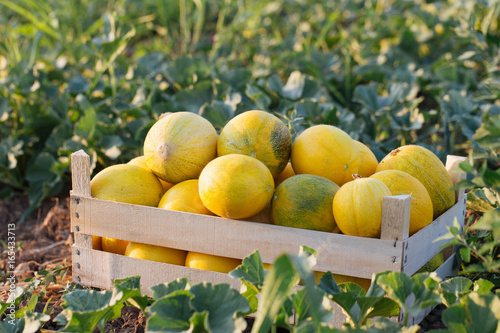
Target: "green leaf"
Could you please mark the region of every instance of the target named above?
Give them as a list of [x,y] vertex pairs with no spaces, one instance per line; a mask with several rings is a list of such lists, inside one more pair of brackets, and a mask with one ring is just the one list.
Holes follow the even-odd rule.
[[19,319],[19,318],[12,319],[8,317],[4,321],[0,321],[0,332],[5,333],[16,333],[23,332],[25,323],[25,319],[24,317]]
[[[412,277],[403,272],[388,272],[377,277],[377,284],[381,286],[391,299],[395,300],[407,315],[411,315],[416,316],[424,309],[435,304],[439,304],[441,300],[437,290],[439,285],[439,281],[431,275],[427,274],[416,274]],[[407,300],[414,296],[413,302],[408,304]]]
[[169,282],[168,284],[159,284],[154,286],[150,288],[153,292],[153,298],[158,299],[159,299],[170,294],[175,292],[189,289],[188,279],[186,278],[178,278],[177,280]]
[[442,315],[442,319],[446,326],[455,332],[471,332],[496,333],[500,323],[500,299],[498,296],[491,294],[481,294],[473,292],[463,298],[460,304],[456,304],[443,311]]
[[320,280],[319,287],[321,289],[326,293],[330,295],[334,295],[335,294],[340,293],[340,291],[339,287],[334,279],[333,274],[329,271],[322,276]]
[[121,279],[115,279],[113,282],[113,288],[112,292],[113,292],[110,304],[111,305],[125,301],[130,298],[137,297],[141,297],[142,295],[140,289],[140,276],[132,276],[134,277],[129,277]]
[[251,285],[255,290],[260,292],[263,284],[265,276],[265,272],[261,258],[258,249],[251,254],[243,259],[242,264],[228,274],[233,278],[240,279]]
[[113,292],[109,291],[76,290],[67,294],[62,297],[63,303],[63,311],[56,317],[55,321],[64,326],[62,331],[69,332],[86,332],[93,331],[99,325],[108,321],[119,317],[123,306],[122,302],[109,306],[113,296]]
[[75,135],[82,137],[87,140],[93,138],[95,132],[97,121],[97,115],[95,110],[91,104],[85,96],[81,94],[76,96],[76,101],[78,104],[80,109],[83,113],[83,115],[80,119],[75,125]]
[[479,279],[474,282],[474,286],[473,290],[479,294],[490,294],[491,291],[494,286],[495,288],[495,284],[487,280],[483,279]]
[[190,323],[190,319],[194,313],[194,311],[190,305],[191,296],[187,290],[183,290],[181,291],[173,292],[155,301],[153,305],[147,309],[149,314],[146,332],[184,332],[188,330],[191,325]]
[[496,241],[500,241],[500,207],[486,212],[485,212],[483,216],[475,223],[469,228],[472,230],[491,230],[493,237]]
[[471,288],[473,284],[472,281],[464,277],[454,277],[440,283],[440,286],[442,290],[441,295],[444,304],[449,307],[457,302],[459,298],[469,293]]
[[200,313],[204,311],[208,311],[208,322],[212,333],[219,333],[232,332],[240,329],[242,330],[246,327],[246,323],[241,314],[246,313],[250,310],[247,300],[237,291],[231,288],[229,284],[222,284],[214,285],[205,282],[191,287],[190,292],[194,296],[189,303],[196,312]]
[[481,125],[474,134],[473,138],[482,148],[496,150],[500,148],[500,115],[486,115]]
[[204,311],[201,313],[194,313],[192,317],[190,318],[190,322],[189,333],[202,333],[211,332],[210,325],[208,319],[208,311]]
[[252,76],[252,72],[245,68],[233,68],[219,74],[220,79],[228,83],[237,90],[244,93],[246,85],[250,82]]
[[194,113],[199,114],[205,105],[207,105],[211,103],[214,97],[213,89],[211,81],[202,81],[191,87],[187,88],[177,93],[176,97],[176,101],[180,109],[186,110]]
[[[296,315],[297,315],[297,320],[296,325],[299,325],[305,322],[311,321],[319,326],[319,323],[326,323],[330,322],[333,318],[333,312],[326,309],[322,306],[322,302],[320,303],[311,303],[309,299],[307,293],[308,292],[305,288],[296,291],[296,293],[291,295],[291,297]],[[318,314],[314,314],[315,311]],[[318,318],[314,318],[315,315]],[[312,309],[314,307],[317,309]]]
[[276,259],[266,277],[263,285],[261,294],[260,305],[252,330],[253,333],[257,332],[266,333],[268,332],[272,325],[274,320],[281,310],[283,305],[288,298],[288,296],[299,281],[299,277],[288,255],[284,254]]
[[24,322],[25,320],[24,326],[23,333],[33,333],[38,332],[42,325],[46,322],[50,320],[52,318],[48,315],[46,314],[31,312],[32,311],[28,312],[24,315]]

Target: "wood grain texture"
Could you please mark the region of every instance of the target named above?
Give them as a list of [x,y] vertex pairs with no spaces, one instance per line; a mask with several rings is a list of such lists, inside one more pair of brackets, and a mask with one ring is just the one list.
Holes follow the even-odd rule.
[[[467,159],[466,157],[452,155],[448,155],[446,161],[446,165],[445,165],[447,170],[450,175],[453,185],[455,185],[461,180],[465,179],[466,173],[459,168],[459,164]],[[460,189],[455,192],[455,200],[458,201],[458,199],[462,197],[465,193],[465,189]]]
[[410,275],[414,273],[441,250],[439,247],[448,241],[444,240],[436,242],[434,240],[442,236],[448,232],[447,227],[452,226],[455,218],[463,228],[465,214],[466,198],[464,194],[456,204],[430,224],[413,235],[406,241],[404,247],[403,270]]
[[235,289],[240,290],[241,284],[240,280],[234,279],[227,274],[190,268],[183,266],[174,265],[129,257],[111,253],[79,247],[74,244],[73,249],[74,256],[79,258],[80,268],[75,269],[74,276],[77,280],[80,279],[82,285],[105,289],[112,289],[114,279],[122,278],[139,275],[141,276],[141,291],[145,294],[152,296],[150,287],[162,283],[167,283],[178,278],[187,277],[191,284],[195,284],[203,282],[220,283],[228,283]]
[[90,183],[90,157],[83,150],[79,150],[71,155],[71,161],[72,183],[72,193],[82,196],[89,197],[91,196]]
[[389,240],[402,241],[408,238],[409,232],[410,217],[411,199],[411,195],[400,195],[398,196],[394,196],[384,197],[383,200],[381,237],[379,238]]
[[244,221],[233,220],[210,216],[180,212],[76,196],[72,195],[71,200],[75,208],[72,214],[82,233],[181,249],[241,259],[258,249],[264,262],[271,263],[283,252],[298,253],[301,244],[318,250],[318,262],[315,269],[322,271],[330,270],[335,273],[360,277],[371,278],[373,272],[401,269],[402,242],[351,236]]

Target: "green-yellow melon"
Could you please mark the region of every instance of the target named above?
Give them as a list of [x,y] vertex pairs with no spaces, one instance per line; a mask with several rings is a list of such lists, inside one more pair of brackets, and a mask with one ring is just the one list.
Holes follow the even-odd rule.
[[339,188],[335,183],[330,180],[320,176],[304,174],[305,175],[297,175],[287,179],[276,188],[271,204],[271,215],[274,224],[291,227],[329,232],[336,232],[337,225],[332,212],[332,204],[337,192]]
[[361,178],[358,176],[354,180],[343,185],[337,193],[333,201],[333,213],[338,226],[341,232],[347,235],[376,238],[380,237],[381,232],[382,210],[382,201],[384,196],[391,196],[391,192],[387,186],[380,180],[371,178]]
[[442,252],[439,252],[433,257],[418,270],[415,274],[421,273],[432,272],[434,271],[441,266],[444,262],[444,256]]
[[135,165],[125,164],[119,164],[105,168],[94,176],[91,181],[91,196],[95,198],[133,204],[139,205],[152,206],[156,208],[163,194],[163,188],[157,177],[147,169]]
[[354,141],[359,151],[360,157],[360,164],[359,168],[358,173],[361,177],[368,177],[375,173],[376,169],[378,165],[378,161],[376,157],[370,149],[364,144],[356,140]]
[[434,153],[424,147],[416,145],[407,145],[398,148],[390,152],[378,165],[376,172],[387,170],[398,170],[403,171],[418,179],[426,188],[431,198],[433,205],[433,218],[435,219],[455,204],[455,193],[450,189],[453,185],[451,178],[444,165]]
[[255,215],[262,211],[269,203],[272,197],[274,190],[274,180],[270,171],[264,164],[255,158],[246,155],[234,154],[219,157],[210,162],[203,170],[199,178],[199,193],[202,203],[211,211],[217,215],[222,217],[234,219],[241,219],[250,217]]
[[146,163],[150,170],[159,178],[167,182],[175,184],[185,180],[198,178],[201,172],[206,165],[217,156],[217,141],[218,137],[215,129],[209,121],[196,114],[189,112],[177,112],[164,117],[158,120],[151,128],[148,132],[144,142],[144,155],[146,158]]
[[166,192],[161,199],[158,206],[159,208],[207,215],[215,215],[205,207],[202,202],[199,195],[198,184],[199,183],[198,179],[193,179],[184,181],[175,185]]
[[433,208],[432,201],[428,192],[424,186],[419,180],[405,172],[397,170],[385,170],[374,174],[370,177],[382,181],[390,190],[393,195],[411,195],[410,224],[409,233],[412,235],[422,228],[433,222]]
[[245,112],[233,118],[225,125],[220,134],[217,146],[218,156],[222,156],[230,154],[242,154],[254,157],[266,165],[275,179],[285,168],[289,160],[291,151],[292,139],[290,132],[284,123],[278,118],[270,113],[264,111],[254,110]]
[[289,162],[285,168],[275,180],[275,188],[276,188],[284,181],[289,178],[296,175],[292,167],[291,162]]
[[352,179],[352,174],[357,174],[360,164],[359,150],[354,142],[347,133],[336,127],[328,125],[317,125],[307,129],[297,137],[292,147],[291,161],[295,174],[311,174],[327,178],[341,186]]
[[[146,163],[146,159],[144,155],[141,155],[130,160],[127,164],[130,164],[138,166],[145,168],[149,170],[149,168]],[[159,180],[162,185],[164,192],[165,192],[173,186],[175,184],[169,183],[161,179],[159,179]]]

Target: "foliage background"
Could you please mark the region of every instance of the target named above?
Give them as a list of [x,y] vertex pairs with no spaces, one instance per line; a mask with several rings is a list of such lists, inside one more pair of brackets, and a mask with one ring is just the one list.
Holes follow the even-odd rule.
[[500,8],[496,1],[415,1],[399,0],[318,2],[310,0],[288,0],[266,1],[223,0],[69,1],[0,0],[0,191],[3,198],[22,193],[28,194],[32,210],[47,196],[57,194],[68,180],[69,153],[82,148],[92,156],[93,166],[98,170],[111,164],[125,162],[141,153],[143,137],[161,113],[186,110],[206,116],[219,130],[235,115],[250,109],[267,110],[276,114],[288,125],[294,136],[313,124],[326,123],[338,126],[357,139],[369,145],[379,159],[391,150],[403,144],[418,143],[431,149],[442,159],[448,154],[468,154],[471,148],[482,151],[472,138],[485,117],[495,117],[500,114],[499,25]]

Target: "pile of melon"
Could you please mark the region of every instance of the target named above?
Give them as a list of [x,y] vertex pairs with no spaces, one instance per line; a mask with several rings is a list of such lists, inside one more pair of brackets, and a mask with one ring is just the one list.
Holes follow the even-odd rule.
[[[340,129],[329,125],[317,125],[309,128],[296,137],[294,143],[288,128],[279,118],[265,111],[249,111],[240,114],[227,123],[219,135],[209,121],[193,113],[187,112],[172,113],[160,118],[149,130],[144,143],[144,155],[133,159],[129,163],[108,167],[97,174],[91,181],[91,195],[96,198],[200,214],[215,215],[226,218],[263,223],[364,237],[381,237],[382,197],[406,194],[411,196],[410,234],[413,234],[430,223],[454,204],[455,197],[450,176],[439,158],[428,149],[417,145],[407,145],[394,150],[379,162],[369,148]],[[105,238],[101,240],[95,236],[95,247],[103,250],[151,260],[163,261],[198,268],[215,270],[219,262],[222,267],[219,271],[229,271],[241,262],[228,258],[207,257],[178,250]]]

